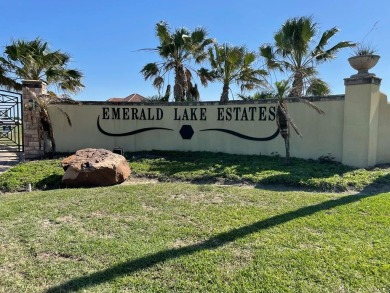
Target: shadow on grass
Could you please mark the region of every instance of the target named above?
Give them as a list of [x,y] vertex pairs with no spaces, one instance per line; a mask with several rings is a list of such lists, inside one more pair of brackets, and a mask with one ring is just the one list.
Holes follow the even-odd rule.
[[[223,180],[227,183],[232,182],[238,182],[265,185],[281,184],[291,186],[308,187],[311,180],[322,180],[335,176],[343,177],[343,175],[356,169],[334,162],[326,162],[322,163],[314,160],[307,160],[292,158],[290,166],[285,164],[285,159],[277,156],[235,155],[218,153],[198,152],[191,152],[191,154],[184,152],[149,152],[147,153],[135,153],[134,156],[128,156],[129,162],[142,162],[146,159],[149,166],[148,171],[142,171],[140,175],[152,176],[158,178],[163,181],[182,180],[197,183],[204,181],[207,183],[217,182]],[[326,185],[317,188],[326,190]]]
[[62,175],[54,174],[52,174],[36,182],[35,186],[40,189],[44,190],[57,189],[61,187],[61,185]]
[[[189,182],[197,184],[209,184],[218,183],[226,185],[232,184],[236,185],[245,184],[253,185],[259,188],[271,190],[279,186],[283,190],[296,189],[310,191],[343,191],[353,189],[357,191],[380,176],[384,177],[380,172],[371,172],[350,167],[334,162],[320,162],[316,160],[307,160],[292,158],[290,165],[286,165],[284,158],[277,156],[247,155],[236,155],[220,153],[197,152],[153,151],[141,152],[125,153],[125,157],[133,167],[133,177],[153,178],[163,182]],[[18,173],[15,167],[10,171],[0,176],[4,183],[0,187],[0,191],[9,192],[13,188],[18,190],[19,182],[35,182],[35,178],[41,179],[33,185],[39,189],[55,189],[63,187],[61,183],[61,176],[56,174],[64,174],[57,160],[48,160],[48,163],[36,164],[27,164],[27,170],[23,170],[20,166]],[[379,169],[384,168],[382,174],[390,171],[390,166],[378,166]],[[382,180],[382,184],[390,184],[390,180]],[[8,173],[15,169],[15,173],[7,177]],[[25,181],[26,174],[30,176],[29,181]],[[139,163],[139,170],[135,164]],[[354,176],[358,176],[356,181]],[[8,186],[17,186],[12,188]]]
[[301,208],[282,214],[273,216],[267,219],[256,222],[252,224],[228,231],[214,236],[203,242],[179,248],[175,248],[169,249],[127,261],[101,271],[96,272],[86,276],[75,278],[57,286],[49,289],[45,292],[60,292],[77,291],[107,282],[119,277],[152,267],[157,264],[165,262],[165,261],[191,255],[199,251],[215,249],[254,233],[274,227],[302,217],[310,216],[318,212],[328,210],[340,206],[353,203],[376,194],[372,192],[366,192],[365,190],[358,194],[345,196],[334,200],[330,200],[317,204]]

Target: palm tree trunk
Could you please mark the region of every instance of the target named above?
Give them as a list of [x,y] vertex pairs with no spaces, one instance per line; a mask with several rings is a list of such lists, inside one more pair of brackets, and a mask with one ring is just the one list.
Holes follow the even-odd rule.
[[286,112],[287,114],[287,107],[283,102],[279,102],[278,104],[277,111],[277,124],[280,131],[280,133],[284,140],[285,144],[286,156],[285,160],[286,164],[290,164],[290,145],[289,141],[290,135],[290,131],[288,123],[288,120],[285,114]]
[[171,85],[169,84],[168,83],[165,94],[161,99],[161,101],[168,102],[169,100],[171,89]]
[[200,96],[197,86],[197,84],[195,84],[195,86],[191,88],[191,92],[192,100],[196,102],[200,101]]
[[50,151],[52,154],[53,156],[56,150],[56,145],[54,137],[53,129],[50,121],[50,125],[48,133],[48,138],[50,141],[51,148]]
[[175,77],[174,94],[174,98],[176,102],[180,102],[184,101],[186,85],[185,72],[184,74],[183,66],[182,64],[178,64],[175,69]]
[[54,138],[53,130],[49,114],[46,110],[41,110],[40,113],[40,119],[41,129],[42,135],[41,133],[41,138],[43,141],[43,146],[45,155],[50,152],[54,154],[56,148],[56,144]]
[[174,89],[174,98],[176,102],[178,102],[182,101],[182,90],[180,84],[179,84],[175,82]]
[[220,102],[228,102],[229,100],[229,95],[228,97],[229,91],[229,87],[228,85],[224,85],[223,88],[223,90],[220,98]]
[[[288,121],[284,111],[287,111],[287,109],[283,103],[282,105],[278,105],[277,110],[277,124],[280,131],[281,136],[285,139],[289,136],[289,132]],[[282,106],[284,110],[283,112],[282,110]]]
[[292,84],[292,88],[291,92],[289,96],[292,97],[302,97],[303,93],[303,77],[302,73],[298,72],[297,71],[294,75],[294,79]]
[[192,98],[191,91],[192,85],[191,81],[187,80],[186,83],[187,84],[186,89],[186,94],[185,94],[187,102],[188,101],[193,101],[193,96]]
[[[285,145],[286,155],[285,160],[285,162],[288,166],[290,163],[290,144],[289,140],[290,136],[288,134],[285,139],[284,137]],[[288,132],[289,134],[289,130],[288,128]]]
[[185,92],[186,100],[189,101],[193,101],[193,98],[191,94],[192,83],[191,80],[191,74],[189,70],[186,70],[185,74],[186,94]]

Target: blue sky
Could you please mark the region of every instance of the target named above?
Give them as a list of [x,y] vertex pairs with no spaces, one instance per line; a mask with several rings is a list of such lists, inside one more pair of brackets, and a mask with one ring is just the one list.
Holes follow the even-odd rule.
[[[262,44],[272,42],[272,37],[286,19],[299,16],[312,16],[319,25],[321,32],[336,26],[341,30],[333,39],[332,43],[347,40],[359,43],[377,22],[374,29],[365,39],[377,49],[381,58],[377,66],[370,71],[382,79],[381,91],[390,95],[390,1],[386,0],[323,1],[303,0],[270,1],[250,0],[231,1],[225,0],[199,0],[193,1],[171,0],[145,0],[141,1],[121,0],[104,1],[100,0],[11,0],[0,0],[0,10],[2,14],[0,21],[0,45],[4,46],[17,39],[31,40],[38,37],[50,43],[52,49],[60,49],[72,55],[71,67],[81,70],[85,76],[83,81],[86,87],[75,99],[87,101],[102,101],[112,97],[124,97],[132,93],[138,93],[146,97],[158,94],[149,81],[144,81],[140,71],[145,64],[159,60],[156,53],[143,51],[138,49],[156,47],[158,42],[155,36],[155,24],[162,20],[167,21],[172,28],[186,27],[192,30],[199,26],[206,28],[210,37],[216,38],[219,43],[229,43],[233,45],[246,45],[248,49],[256,51]],[[346,60],[351,56],[352,51],[348,49],[339,53],[338,58],[319,67],[320,76],[330,84],[333,94],[344,94],[344,79],[355,73]],[[201,101],[219,100],[222,86],[217,83],[206,88],[200,87]]]

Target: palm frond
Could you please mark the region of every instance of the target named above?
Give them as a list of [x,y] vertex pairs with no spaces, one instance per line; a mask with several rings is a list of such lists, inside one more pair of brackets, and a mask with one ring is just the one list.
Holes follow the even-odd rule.
[[205,51],[207,46],[215,42],[213,39],[208,39],[206,30],[202,28],[197,28],[192,32],[184,27],[176,29],[172,32],[166,22],[160,22],[156,24],[156,34],[159,40],[159,44],[155,50],[163,60],[160,65],[155,62],[145,65],[141,72],[145,79],[153,77],[160,77],[156,80],[154,85],[162,86],[161,78],[163,78],[166,73],[174,71],[175,76],[174,95],[176,101],[181,101],[183,95],[189,97],[193,88],[191,81],[192,77],[187,74],[187,78],[185,75],[183,70],[187,69],[192,70],[191,65],[192,62],[199,63],[206,59],[208,55]]
[[67,120],[69,126],[72,126],[72,123],[70,117],[67,112],[66,112],[61,108],[57,106],[54,105],[55,108],[61,112],[61,114],[65,116]]
[[158,89],[162,89],[161,88],[164,82],[164,80],[161,76],[157,76],[154,80],[153,82],[153,86]]
[[159,69],[157,65],[157,63],[149,63],[145,65],[141,71],[141,72],[143,75],[145,80],[158,75],[159,73]]
[[323,33],[320,39],[320,40],[314,50],[314,52],[320,52],[324,51],[324,47],[329,43],[329,39],[335,35],[339,30],[338,28],[334,27],[333,28],[328,30]]
[[288,81],[286,80],[282,80],[280,81],[275,81],[274,85],[276,90],[275,97],[279,99],[279,101],[282,101],[288,95],[291,90],[291,87]]
[[202,67],[202,68],[199,69],[198,72],[199,77],[203,86],[207,86],[208,84],[208,82],[212,82],[216,79],[215,78],[212,71],[210,71],[207,69]]
[[187,80],[191,80],[192,79],[192,75],[191,71],[187,68],[185,68],[185,75]]
[[83,75],[81,71],[67,68],[67,65],[70,61],[70,55],[59,50],[53,51],[50,49],[48,43],[38,38],[31,41],[18,40],[5,47],[4,56],[0,61],[13,76],[22,79],[29,79],[40,80],[56,86],[63,91],[76,92],[80,91],[84,86],[81,81]]
[[[7,72],[1,65],[1,63],[0,64],[0,87],[4,88],[8,90],[15,90],[19,91],[22,89],[22,85],[14,79],[7,76]],[[0,61],[1,62],[1,60]]]
[[276,70],[283,71],[283,67],[281,63],[277,61],[275,52],[274,51],[272,46],[270,45],[263,45],[263,46],[259,48],[260,54],[265,60],[267,68],[271,70]]
[[198,45],[202,44],[207,36],[207,32],[204,28],[198,27],[191,33],[191,39],[192,43]]
[[255,53],[251,52],[248,52],[248,53],[244,55],[244,65],[247,66],[251,64],[256,60],[256,56]]
[[[206,85],[208,81],[212,81],[217,80],[224,84],[224,88],[230,88],[230,83],[235,83],[240,86],[241,91],[250,90],[258,87],[265,86],[266,83],[264,77],[268,72],[264,70],[253,68],[252,65],[256,60],[256,54],[253,52],[248,52],[245,46],[232,46],[226,43],[221,45],[215,43],[214,46],[209,48],[208,51],[209,61],[212,69],[210,70],[203,68],[199,71],[202,84]],[[226,89],[223,95],[226,99]]]
[[297,97],[298,100],[308,106],[313,109],[318,113],[323,115],[326,113],[316,105],[313,103],[303,98],[299,97]]
[[248,95],[246,96],[242,94],[238,94],[238,97],[245,101],[250,100],[256,100],[271,99],[275,98],[274,92],[264,90],[266,91],[260,91],[256,92],[252,95]]
[[212,44],[216,43],[216,40],[212,38],[208,38],[207,40],[206,38],[200,46],[200,48],[204,49],[206,47]]
[[156,24],[156,35],[159,39],[161,44],[162,43],[166,43],[170,41],[172,37],[169,31],[169,25],[164,21],[160,21],[160,22]]
[[319,61],[327,61],[330,59],[334,59],[339,51],[344,48],[351,48],[355,46],[356,46],[356,44],[348,41],[344,41],[338,43],[329,49],[316,56],[316,60]]
[[331,90],[328,84],[324,81],[318,78],[313,78],[308,80],[309,85],[306,91],[306,95],[318,96],[322,96],[329,95],[331,92]]
[[[279,101],[278,104],[280,106],[280,110],[282,111],[286,118],[288,123],[293,129],[296,133],[298,135],[301,137],[302,137],[302,135],[299,131],[298,127],[295,124],[292,119],[289,115],[288,111],[286,111],[286,106],[283,102]],[[278,120],[276,116],[276,119],[278,122],[279,118]],[[284,106],[281,106],[282,105]]]
[[260,47],[260,55],[264,57],[267,68],[271,70],[276,70],[287,73],[295,86],[294,91],[294,95],[302,96],[304,87],[307,83],[306,80],[314,77],[317,73],[315,66],[325,61],[335,58],[339,50],[345,48],[355,45],[350,42],[341,42],[330,48],[326,48],[330,40],[339,30],[335,27],[326,31],[322,34],[318,43],[314,48],[310,48],[313,43],[318,31],[317,24],[312,17],[305,17],[289,18],[274,35],[274,44],[266,44]]

